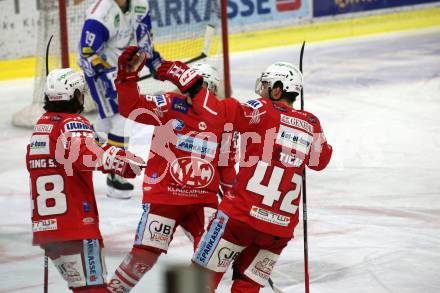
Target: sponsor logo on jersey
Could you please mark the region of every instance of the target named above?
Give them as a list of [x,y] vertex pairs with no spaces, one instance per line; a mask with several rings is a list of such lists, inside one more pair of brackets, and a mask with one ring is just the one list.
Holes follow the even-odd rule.
[[57,219],[45,219],[47,220],[33,221],[32,226],[32,231],[35,232],[49,231],[58,229],[57,224]]
[[38,169],[51,168],[55,168],[58,166],[55,160],[50,158],[45,158],[41,159],[35,159],[29,160],[29,169]]
[[285,227],[289,225],[290,221],[290,217],[279,214],[253,205],[250,211],[250,215],[255,218],[266,222]]
[[217,262],[217,267],[222,268],[228,268],[229,266],[233,261],[240,253],[240,252],[233,250],[228,247],[223,247],[218,251],[217,255],[217,259],[218,263]]
[[185,122],[180,119],[173,119],[172,123],[173,129],[175,129],[177,131],[182,131],[185,127]]
[[50,133],[52,131],[53,127],[53,125],[51,124],[37,124],[36,126],[35,124],[34,131],[37,132]]
[[86,285],[86,280],[84,280],[83,266],[80,254],[72,255],[63,257],[63,261],[60,265],[56,265],[58,270],[59,270],[65,280],[67,281],[70,286],[76,286],[81,287]]
[[282,112],[286,112],[289,111],[285,108],[281,106],[276,103],[272,103],[273,107],[277,110]]
[[190,153],[204,155],[208,157],[214,158],[216,153],[218,143],[215,142],[204,140],[198,138],[185,135],[178,134],[178,140],[177,138],[176,148]]
[[313,126],[307,122],[303,120],[293,117],[288,116],[283,114],[281,114],[281,122],[287,125],[288,125],[300,128],[309,132],[309,133],[313,133]]
[[158,96],[154,96],[153,98],[155,103],[157,107],[161,108],[162,107],[167,105],[166,100],[164,96],[162,95]]
[[145,6],[135,6],[134,8],[134,12],[137,13],[141,14],[145,14],[147,10],[147,7]]
[[82,222],[84,223],[82,224],[89,225],[94,223],[94,218],[92,217],[85,217],[87,218],[83,218]]
[[86,277],[87,285],[98,285],[103,284],[102,274],[101,267],[100,252],[99,240],[84,240],[85,247],[86,269]]
[[302,131],[281,125],[280,126],[279,131],[277,135],[276,142],[277,144],[281,145],[290,149],[295,149],[307,155],[312,140],[312,136]]
[[170,172],[174,180],[181,185],[192,188],[203,188],[209,185],[213,178],[215,173],[214,168],[211,163],[203,159],[196,157],[185,157],[181,158],[178,158],[173,161],[170,166]]
[[250,277],[253,280],[260,284],[265,284],[268,280],[278,258],[278,255],[273,253],[266,250],[260,250],[258,254],[254,258],[252,262],[248,267],[244,273],[245,275]]
[[203,241],[197,250],[195,259],[197,263],[204,265],[206,267],[215,249],[223,234],[228,220],[228,216],[222,212],[218,211],[216,218],[212,223],[209,229],[203,239]]
[[81,122],[72,122],[74,121],[66,123],[64,127],[65,131],[92,131],[91,126],[85,123]]
[[147,231],[145,231],[144,237],[142,241],[142,244],[155,247],[160,249],[167,250],[173,231],[175,224],[175,220],[157,215],[149,214],[146,224]]
[[303,161],[303,159],[299,158],[295,155],[288,154],[281,152],[279,154],[280,158],[279,156],[280,163],[281,162],[292,167],[299,167],[302,165]]
[[257,100],[250,100],[246,102],[247,105],[254,109],[258,109],[262,107],[263,105],[261,101]]
[[51,121],[58,122],[62,120],[62,117],[58,115],[54,115],[56,116],[52,116],[50,119]]
[[32,135],[30,142],[30,150],[29,154],[32,155],[37,155],[50,154],[49,136],[47,135]]
[[180,196],[196,198],[202,195],[204,195],[208,193],[209,192],[204,189],[192,189],[194,188],[188,189],[184,189],[178,186],[168,186],[167,189],[168,192],[173,195]]
[[173,110],[178,112],[185,113],[185,115],[188,111],[189,107],[186,101],[179,98],[178,97],[174,97],[172,103],[172,108]]

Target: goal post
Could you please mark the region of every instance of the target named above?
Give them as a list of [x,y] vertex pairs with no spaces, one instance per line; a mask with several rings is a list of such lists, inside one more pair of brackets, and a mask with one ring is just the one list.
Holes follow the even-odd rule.
[[[226,10],[227,0],[200,0],[196,1],[178,0],[171,1],[159,0],[145,0],[149,5],[152,20],[154,45],[165,60],[176,60],[187,61],[193,59],[209,63],[218,68],[219,72],[223,78],[220,93],[221,98],[230,95],[229,58],[227,40],[227,23]],[[35,51],[36,65],[33,96],[29,106],[12,115],[12,123],[17,126],[32,127],[43,112],[43,92],[46,79],[45,65],[45,51],[48,39],[54,35],[49,54],[49,69],[71,67],[80,70],[76,58],[82,29],[88,8],[97,3],[98,0],[45,0],[39,2],[39,26],[37,34],[37,47]],[[151,78],[138,82],[141,92],[147,94],[155,94],[175,89],[168,84]],[[86,94],[85,105],[85,112],[92,110],[96,107],[90,96]],[[209,40],[209,47],[206,47],[206,37],[209,27],[214,28]],[[149,74],[146,68],[142,74]]]

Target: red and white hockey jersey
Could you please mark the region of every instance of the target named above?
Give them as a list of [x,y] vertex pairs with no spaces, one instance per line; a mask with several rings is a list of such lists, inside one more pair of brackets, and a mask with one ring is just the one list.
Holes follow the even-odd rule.
[[233,188],[232,195],[224,198],[219,207],[224,212],[230,217],[246,223],[262,232],[282,237],[292,237],[295,228],[298,223],[299,213],[298,208],[301,196],[303,171],[306,165],[313,170],[323,170],[331,160],[332,148],[327,142],[317,117],[305,111],[298,111],[281,103],[262,98],[249,101],[243,105],[234,99],[227,99],[219,101],[203,89],[193,100],[193,105],[196,112],[203,108],[209,108],[213,112],[211,120],[221,123],[232,122],[235,128],[241,133],[240,148],[241,152],[240,165],[236,183]]
[[132,80],[117,84],[119,107],[120,114],[136,122],[155,126],[143,184],[143,202],[178,205],[205,203],[217,203],[217,196],[220,181],[226,187],[232,185],[236,174],[234,167],[234,154],[230,151],[234,148],[229,139],[233,136],[232,127],[225,126],[212,120],[212,116],[207,109],[194,110],[187,102],[185,96],[175,93],[168,93],[158,96],[145,96],[139,94],[136,81]]
[[32,207],[32,218],[33,244],[37,245],[59,241],[86,239],[101,239],[98,223],[98,213],[96,205],[92,177],[92,172],[98,164],[97,157],[100,148],[94,142],[94,133],[88,120],[78,114],[53,113],[47,112],[41,116],[36,124],[27,148],[26,161],[27,168],[30,174],[30,184]]

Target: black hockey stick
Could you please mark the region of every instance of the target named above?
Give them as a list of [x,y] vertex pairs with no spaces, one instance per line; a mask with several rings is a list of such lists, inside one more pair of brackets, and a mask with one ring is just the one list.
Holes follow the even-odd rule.
[[46,57],[45,55],[46,59],[45,62],[46,74],[46,78],[49,73],[49,56],[50,44],[53,37],[53,36],[52,34],[48,41],[48,43],[46,49]]
[[[305,293],[309,293],[309,282],[308,259],[308,244],[307,221],[307,213],[306,190],[306,171],[304,167],[304,170],[302,180],[303,205],[303,227],[304,249],[304,262],[305,284]],[[305,41],[304,41],[301,48],[300,55],[300,61],[299,68],[302,74],[303,70],[303,57],[304,53]],[[301,110],[304,110],[304,92],[302,86],[301,91]]]
[[[210,50],[215,30],[214,26],[210,25],[209,24],[206,28],[204,39],[204,46],[203,46],[201,54],[186,61],[183,62],[186,64],[190,64],[208,57],[209,51]],[[154,75],[150,74],[149,74],[139,78],[138,82],[139,81],[150,78]]]
[[48,293],[48,257],[45,253],[44,260],[44,293]]
[[[44,293],[48,293],[48,276],[49,272],[48,269],[48,257],[45,252],[44,261]],[[49,73],[49,56],[50,44],[53,37],[53,35],[52,34],[48,41],[48,43],[46,49],[46,54],[45,58],[46,58],[45,62],[46,76],[47,77]]]

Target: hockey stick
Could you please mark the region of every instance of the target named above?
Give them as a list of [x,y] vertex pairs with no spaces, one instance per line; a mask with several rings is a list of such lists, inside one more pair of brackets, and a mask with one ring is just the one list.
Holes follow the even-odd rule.
[[46,49],[46,56],[45,56],[46,58],[45,63],[46,73],[46,77],[48,76],[49,72],[49,56],[50,44],[53,37],[53,35],[51,35],[50,39],[49,37],[48,43]]
[[[49,272],[48,269],[48,257],[45,252],[44,259],[44,293],[48,293],[48,276]],[[52,34],[48,41],[48,43],[46,49],[46,58],[45,62],[46,76],[47,77],[49,73],[49,56],[50,44],[53,37],[53,35]]]
[[48,257],[45,253],[44,260],[44,293],[48,293]]
[[[304,263],[305,285],[305,293],[309,293],[309,282],[308,259],[308,244],[307,221],[307,214],[306,191],[306,171],[304,167],[304,170],[302,180],[303,203],[303,230],[304,246]],[[301,74],[303,71],[303,67],[302,69],[305,41],[304,41],[301,48],[300,55],[300,62],[299,67]],[[303,86],[301,89],[301,110],[304,110],[304,97]]]
[[[210,50],[215,31],[215,27],[211,25],[207,25],[204,38],[204,46],[203,46],[201,54],[188,60],[183,63],[188,64],[190,64],[205,58],[208,57],[209,51]],[[152,76],[152,74],[148,74],[139,78],[138,82],[139,81],[153,77]]]

